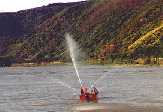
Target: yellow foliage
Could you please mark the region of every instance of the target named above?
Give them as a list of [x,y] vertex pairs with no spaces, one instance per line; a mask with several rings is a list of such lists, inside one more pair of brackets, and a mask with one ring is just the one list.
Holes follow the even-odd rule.
[[[159,27],[156,28],[151,31],[150,31],[145,35],[141,37],[128,47],[128,50],[132,52],[137,48],[144,43],[145,43],[145,41],[150,39],[152,36],[150,35],[152,35],[156,32],[162,29],[163,27],[163,23],[161,23]],[[158,40],[159,40],[159,39],[158,38]]]

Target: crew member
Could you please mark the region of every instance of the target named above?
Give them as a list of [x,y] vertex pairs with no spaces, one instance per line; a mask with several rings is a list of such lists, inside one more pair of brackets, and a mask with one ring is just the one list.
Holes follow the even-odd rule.
[[95,88],[92,84],[91,89],[90,100],[94,102],[97,102],[97,96],[99,92],[96,87]]
[[81,89],[81,93],[80,98],[81,102],[87,101],[88,103],[90,101],[89,96],[90,94],[86,85],[84,84],[82,84]]
[[93,84],[91,87],[91,92],[96,95],[98,95],[99,91],[97,89]]

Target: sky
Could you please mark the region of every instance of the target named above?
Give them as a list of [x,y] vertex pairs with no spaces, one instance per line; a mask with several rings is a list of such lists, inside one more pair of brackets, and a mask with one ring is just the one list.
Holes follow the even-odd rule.
[[56,3],[60,2],[67,3],[65,2],[70,2],[85,1],[83,0],[0,0],[0,12],[15,12],[21,10],[28,9],[36,7],[41,7],[39,6],[47,5],[51,3]]

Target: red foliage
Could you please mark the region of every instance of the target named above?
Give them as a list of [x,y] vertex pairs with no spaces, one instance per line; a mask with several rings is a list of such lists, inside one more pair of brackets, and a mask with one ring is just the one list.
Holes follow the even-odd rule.
[[117,45],[115,44],[105,44],[102,48],[100,52],[99,58],[100,57],[105,57],[110,54],[116,53],[117,51]]

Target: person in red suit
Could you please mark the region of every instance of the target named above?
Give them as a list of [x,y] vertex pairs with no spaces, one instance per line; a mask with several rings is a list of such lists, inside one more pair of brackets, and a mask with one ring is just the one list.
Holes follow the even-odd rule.
[[84,84],[82,84],[81,89],[80,101],[83,102],[89,102],[89,95],[90,95],[88,87]]

